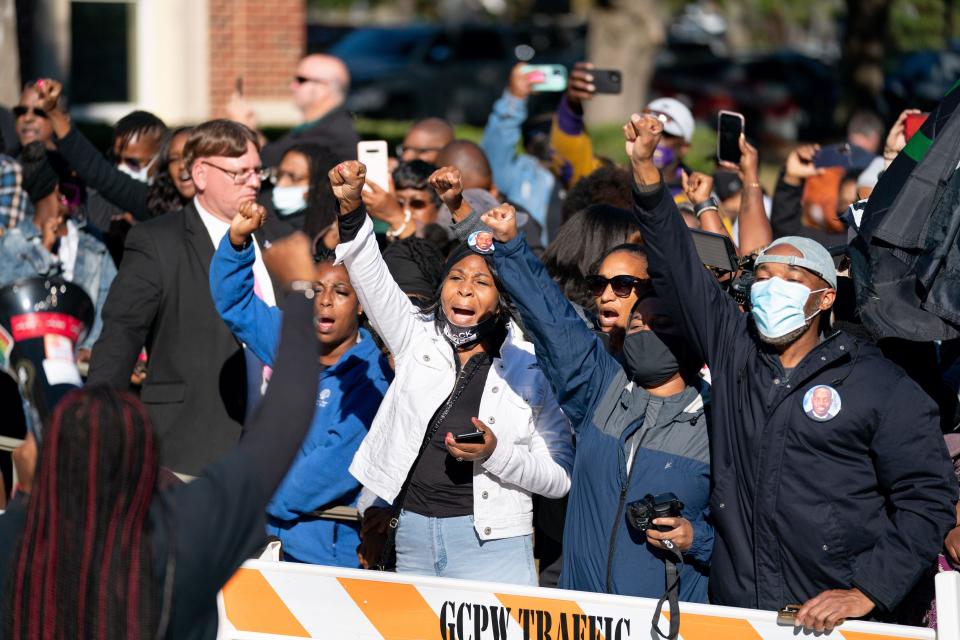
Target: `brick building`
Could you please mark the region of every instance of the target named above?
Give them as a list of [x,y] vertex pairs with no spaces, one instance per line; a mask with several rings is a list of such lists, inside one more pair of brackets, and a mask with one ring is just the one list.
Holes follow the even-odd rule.
[[24,80],[45,75],[65,79],[72,102],[72,112],[76,118],[111,122],[135,108],[151,111],[172,125],[195,123],[224,114],[224,106],[240,77],[246,97],[256,111],[262,125],[287,125],[297,123],[299,116],[290,101],[289,81],[306,46],[306,0],[17,0],[22,76]]

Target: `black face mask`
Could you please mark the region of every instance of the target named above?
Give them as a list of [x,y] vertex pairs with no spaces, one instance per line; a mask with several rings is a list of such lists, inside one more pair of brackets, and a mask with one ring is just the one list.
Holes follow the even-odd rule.
[[676,354],[683,354],[684,344],[682,339],[671,336],[660,337],[652,331],[646,330],[627,335],[624,340],[623,349],[624,369],[630,378],[645,388],[654,387],[670,378],[680,370],[680,362]]
[[502,330],[503,324],[499,311],[473,326],[461,327],[450,322],[443,311],[442,306],[438,306],[436,312],[444,337],[456,349],[468,349],[479,343],[498,330]]

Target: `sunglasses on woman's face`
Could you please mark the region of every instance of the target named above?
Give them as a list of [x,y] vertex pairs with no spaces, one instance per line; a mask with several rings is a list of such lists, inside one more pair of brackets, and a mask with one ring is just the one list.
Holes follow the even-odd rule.
[[19,118],[31,113],[36,117],[47,119],[48,115],[42,108],[21,106],[15,106],[12,110],[15,117]]
[[638,290],[644,286],[648,286],[650,282],[648,279],[643,279],[628,275],[618,275],[611,278],[607,278],[599,275],[590,275],[585,278],[586,283],[590,294],[595,297],[601,296],[609,285],[616,296],[622,298],[628,297],[634,290]]

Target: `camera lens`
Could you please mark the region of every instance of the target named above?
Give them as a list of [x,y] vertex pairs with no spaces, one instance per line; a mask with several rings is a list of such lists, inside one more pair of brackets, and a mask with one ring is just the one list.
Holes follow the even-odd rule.
[[613,73],[612,72],[610,78],[612,82],[619,83],[621,82],[621,75],[618,71]]

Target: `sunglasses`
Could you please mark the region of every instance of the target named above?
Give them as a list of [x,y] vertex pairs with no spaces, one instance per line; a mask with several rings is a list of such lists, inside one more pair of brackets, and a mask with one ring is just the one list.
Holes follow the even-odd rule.
[[627,275],[618,275],[611,278],[607,278],[599,275],[590,275],[585,278],[586,284],[589,292],[592,296],[597,297],[601,296],[609,285],[616,296],[622,298],[626,298],[635,290],[639,292],[641,288],[645,288],[650,286],[650,280]]
[[293,79],[295,83],[302,85],[308,83],[329,84],[329,81],[325,79],[315,78],[311,78],[304,76],[296,75]]
[[19,118],[31,113],[35,116],[46,119],[49,115],[41,108],[37,107],[15,106],[12,110],[15,117]]

